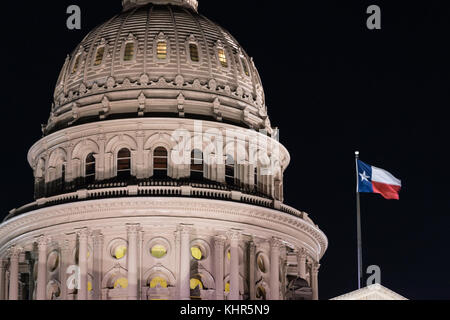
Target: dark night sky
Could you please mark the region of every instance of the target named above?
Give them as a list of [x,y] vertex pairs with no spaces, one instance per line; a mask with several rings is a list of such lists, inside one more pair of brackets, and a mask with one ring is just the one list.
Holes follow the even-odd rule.
[[[401,179],[404,186],[400,201],[387,201],[376,195],[362,195],[364,266],[376,264],[381,267],[383,285],[411,299],[450,299],[450,288],[448,244],[450,225],[449,158],[447,109],[450,105],[450,67],[449,32],[450,10],[444,6],[444,1],[423,0],[419,1],[312,1],[200,0],[200,12],[230,31],[254,59],[263,80],[272,125],[280,128],[281,141],[291,153],[292,161],[286,173],[285,185],[286,201],[289,205],[308,212],[329,238],[329,248],[321,263],[320,284],[321,299],[328,299],[355,289],[357,284],[354,150],[360,150],[363,161],[388,170]],[[2,54],[2,119],[3,153],[0,159],[3,169],[1,211],[3,216],[11,209],[32,201],[33,185],[32,173],[26,161],[28,148],[41,137],[40,124],[47,122],[55,82],[65,58],[91,29],[121,10],[120,0],[61,0],[57,1],[31,1],[25,5],[20,1],[3,1],[2,6],[3,47]],[[81,31],[70,31],[65,28],[66,9],[69,4],[80,4],[83,16]],[[369,31],[366,27],[366,7],[371,4],[379,4],[382,10],[382,31]]]

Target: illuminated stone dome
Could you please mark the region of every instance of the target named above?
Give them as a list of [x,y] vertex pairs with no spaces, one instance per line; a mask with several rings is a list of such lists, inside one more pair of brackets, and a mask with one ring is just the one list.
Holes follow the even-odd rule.
[[231,123],[250,128],[271,130],[269,121],[267,117],[263,87],[253,61],[228,31],[196,12],[197,0],[123,0],[124,11],[92,30],[67,58],[56,85],[52,113],[43,133],[47,134],[69,126],[107,119],[164,116],[208,119]]
[[[240,300],[319,299],[318,275],[321,259],[327,249],[328,239],[307,213],[284,204],[284,173],[290,162],[290,154],[272,132],[267,114],[261,82],[253,62],[229,33],[196,12],[197,0],[123,0],[124,11],[93,30],[67,58],[57,83],[51,117],[42,137],[29,149],[28,162],[33,170],[35,186],[35,201],[12,210],[0,225],[0,300],[200,300]],[[268,130],[260,132],[249,128]]]

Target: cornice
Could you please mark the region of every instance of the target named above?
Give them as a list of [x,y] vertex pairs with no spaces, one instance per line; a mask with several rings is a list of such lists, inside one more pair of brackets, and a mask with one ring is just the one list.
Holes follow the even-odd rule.
[[57,225],[92,221],[93,220],[150,217],[163,217],[197,219],[216,220],[247,224],[260,228],[265,228],[279,233],[279,237],[284,235],[294,240],[299,238],[300,234],[306,235],[314,244],[315,249],[310,249],[309,255],[322,257],[328,247],[328,241],[324,233],[316,226],[302,219],[276,210],[238,203],[216,200],[211,200],[191,198],[118,198],[114,199],[91,200],[79,203],[64,204],[29,212],[11,219],[0,225],[0,250],[4,250],[1,246],[4,246],[15,239],[29,233],[38,232],[42,235],[42,230]]

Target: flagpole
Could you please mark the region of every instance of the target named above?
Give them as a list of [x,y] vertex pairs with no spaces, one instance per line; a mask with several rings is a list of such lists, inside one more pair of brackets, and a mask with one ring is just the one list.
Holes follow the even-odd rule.
[[355,152],[356,174],[356,196],[357,218],[357,245],[358,267],[358,289],[361,289],[361,287],[363,283],[363,278],[362,255],[362,247],[361,224],[361,216],[360,203],[359,182],[358,163],[359,155],[359,151]]

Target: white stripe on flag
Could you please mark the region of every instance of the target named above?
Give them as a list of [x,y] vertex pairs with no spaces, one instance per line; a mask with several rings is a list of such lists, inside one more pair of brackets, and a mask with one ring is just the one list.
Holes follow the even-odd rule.
[[390,173],[385,170],[372,166],[372,181],[373,181],[386,184],[398,186],[401,186],[401,180],[400,180],[396,178]]

